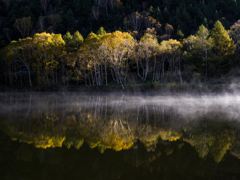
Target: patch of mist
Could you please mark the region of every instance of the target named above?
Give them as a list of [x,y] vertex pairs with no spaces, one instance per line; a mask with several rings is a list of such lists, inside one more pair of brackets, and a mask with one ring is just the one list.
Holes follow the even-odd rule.
[[[56,112],[60,109],[67,109],[71,108],[74,109],[85,108],[87,112],[89,109],[97,111],[103,111],[103,108],[113,112],[121,110],[124,113],[129,113],[143,111],[147,111],[150,115],[158,111],[163,111],[171,116],[173,112],[181,117],[182,120],[187,121],[194,120],[201,117],[214,116],[216,120],[221,119],[236,121],[240,121],[240,94],[236,91],[233,93],[210,94],[204,95],[176,94],[172,95],[124,95],[123,93],[117,94],[91,94],[87,93],[83,94],[75,93],[33,94],[13,94],[15,95],[1,93],[0,96],[1,101],[0,103],[1,107],[0,114],[6,114],[22,112],[28,115],[31,111],[33,112],[38,109],[42,111],[50,111]],[[233,90],[236,86],[232,86]],[[137,119],[136,117],[131,119]]]

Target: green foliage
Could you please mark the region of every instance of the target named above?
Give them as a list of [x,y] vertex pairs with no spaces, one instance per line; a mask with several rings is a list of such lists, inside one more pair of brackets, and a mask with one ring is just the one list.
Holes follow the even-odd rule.
[[81,44],[82,44],[84,40],[82,35],[77,31],[76,31],[73,36],[72,40],[74,45],[74,47],[79,48]]
[[216,136],[215,141],[212,146],[211,151],[211,152],[213,155],[215,161],[219,163],[222,159],[223,157],[230,148],[235,139],[235,135],[233,131],[231,130],[226,129],[224,130],[223,130]]
[[77,31],[73,34],[73,37],[70,32],[68,32],[63,36],[63,40],[64,40],[69,51],[74,51],[78,49],[83,42],[84,40],[82,35]]
[[234,41],[231,39],[230,38],[227,32],[220,21],[217,21],[214,25],[214,27],[211,32],[211,37],[213,40],[215,45],[214,49],[216,54],[220,56],[230,55],[234,53]]
[[74,37],[70,34],[69,30],[63,37],[64,41],[65,41],[66,45],[69,45],[71,42],[73,38]]
[[[190,34],[195,34],[202,23],[208,30],[212,29],[210,37],[202,37],[195,36],[198,40],[202,38],[208,40],[208,58],[205,57],[196,42],[192,42],[188,48],[184,56],[187,60],[186,63],[194,64],[196,73],[197,71],[202,77],[206,76],[205,69],[207,69],[209,77],[219,77],[228,72],[232,66],[238,62],[235,53],[238,53],[239,40],[238,39],[238,28],[231,26],[229,34],[233,41],[229,38],[228,33],[224,28],[229,28],[235,20],[240,18],[240,13],[238,10],[240,0],[223,1],[217,0],[210,0],[207,2],[195,0],[191,1],[187,0],[171,1],[152,1],[148,0],[143,2],[126,0],[108,1],[104,3],[97,4],[97,1],[93,1],[75,0],[70,2],[64,1],[48,1],[44,7],[44,1],[40,1],[34,0],[29,2],[25,0],[19,1],[12,1],[7,0],[1,1],[0,8],[2,9],[0,22],[1,26],[0,48],[4,48],[10,41],[33,36],[35,32],[40,32],[59,33],[64,34],[65,48],[61,57],[61,62],[66,61],[65,54],[72,52],[76,53],[82,45],[86,44],[91,45],[90,41],[95,41],[95,45],[99,46],[100,39],[106,36],[107,32],[113,32],[117,30],[128,32],[138,41],[145,33],[152,34],[157,38],[161,40],[167,40],[173,37],[178,40],[181,41]],[[97,10],[97,18],[94,17],[93,10]],[[91,32],[97,32],[95,36],[90,38]],[[210,38],[214,46],[210,48],[210,42]],[[4,73],[0,73],[1,78],[4,77]],[[87,38],[86,42],[83,38]]]
[[190,64],[194,64],[195,68],[194,70],[200,74],[204,80],[205,84],[208,80],[208,78],[216,77],[220,77],[225,74],[229,71],[233,64],[234,52],[234,48],[235,48],[233,40],[229,36],[225,29],[222,25],[220,21],[217,21],[214,26],[210,34],[207,28],[203,25],[200,26],[195,36],[191,36],[185,40],[185,44],[187,45],[190,50],[186,56],[190,63]]
[[184,39],[184,35],[182,31],[178,29],[176,34],[175,37],[177,40],[182,41]]
[[97,33],[97,35],[102,36],[106,35],[106,32],[103,27],[100,27],[100,28]]
[[235,47],[234,42],[229,36],[226,30],[225,29],[222,25],[220,21],[217,21],[214,26],[214,27],[211,32],[211,35],[210,35],[212,39],[214,44],[213,51],[214,55],[212,59],[213,63],[212,71],[214,74],[214,75],[219,77],[220,76],[228,72],[233,64],[233,61],[230,59],[234,58],[234,51]]
[[[72,33],[78,30],[86,37],[91,31],[96,32],[100,26],[104,26],[107,31],[114,31],[120,27],[123,28],[123,19],[133,12],[147,10],[153,18],[162,24],[170,23],[175,29],[179,29],[186,35],[193,34],[196,30],[202,23],[207,27],[212,28],[213,22],[225,16],[226,20],[225,26],[227,26],[240,17],[240,14],[238,10],[239,0],[232,1],[209,0],[208,3],[201,1],[194,0],[190,2],[188,0],[170,1],[164,1],[164,4],[160,1],[152,1],[148,0],[144,3],[137,1],[132,1],[124,0],[120,2],[119,0],[111,4],[110,1],[105,5],[101,4],[97,4],[93,1],[75,0],[71,2],[53,1],[47,1],[46,7],[44,7],[44,1],[40,2],[36,0],[30,1],[13,1],[5,0],[0,7],[4,10],[1,11],[4,23],[4,28],[8,28],[11,29],[16,19],[20,19],[24,17],[31,17],[33,24],[36,24],[39,16],[45,15],[51,19],[57,19],[57,21],[50,20],[47,28],[52,31],[48,26],[53,26],[53,32],[65,34],[68,30]],[[99,7],[99,17],[97,21],[92,17],[92,7],[94,6]],[[18,39],[20,35],[14,35],[13,39]],[[56,15],[61,16],[56,18]],[[60,17],[62,21],[59,21]]]

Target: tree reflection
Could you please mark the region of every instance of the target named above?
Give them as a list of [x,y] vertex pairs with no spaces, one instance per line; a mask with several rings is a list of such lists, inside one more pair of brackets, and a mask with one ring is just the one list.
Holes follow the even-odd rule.
[[[86,142],[91,149],[96,148],[101,154],[107,149],[111,149],[117,151],[127,150],[131,149],[134,153],[130,156],[136,166],[150,163],[160,156],[163,152],[156,150],[160,140],[168,144],[178,141],[188,143],[193,146],[201,159],[211,155],[216,162],[220,162],[229,149],[235,157],[240,157],[239,138],[235,139],[237,130],[235,126],[228,125],[222,121],[228,118],[222,114],[216,114],[223,119],[216,125],[215,120],[216,116],[215,112],[206,112],[206,114],[187,117],[181,113],[183,110],[181,106],[173,107],[156,102],[149,102],[142,100],[132,102],[126,101],[124,96],[120,97],[86,96],[61,96],[50,95],[41,97],[29,95],[23,95],[21,98],[12,96],[5,98],[5,108],[6,112],[0,114],[4,119],[1,125],[1,130],[11,137],[12,141],[17,141],[23,143],[32,144],[37,148],[45,149],[65,146],[69,149],[74,148],[78,150]],[[28,151],[23,147],[15,154],[19,159],[31,160],[31,153],[25,153]],[[147,159],[142,159],[139,146],[139,142],[144,145],[145,150],[151,154]],[[169,148],[165,150],[165,155],[171,155],[175,149]],[[12,105],[21,102],[21,106]],[[196,120],[190,122],[191,118]],[[127,155],[125,159],[130,159]]]

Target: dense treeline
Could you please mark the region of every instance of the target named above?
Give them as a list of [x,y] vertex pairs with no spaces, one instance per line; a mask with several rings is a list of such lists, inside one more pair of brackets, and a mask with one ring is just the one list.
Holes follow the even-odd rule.
[[[59,0],[0,0],[0,30],[1,32],[0,47],[6,46],[11,40],[15,40],[29,36],[33,36],[37,32],[59,33],[64,34],[68,31],[72,33],[79,31],[85,38],[91,31],[96,32],[99,27],[103,26],[107,32],[112,32],[117,30],[124,31],[136,31],[136,27],[140,32],[149,27],[156,26],[158,35],[161,36],[170,32],[164,27],[168,24],[176,30],[170,31],[171,36],[181,38],[184,34],[187,36],[196,32],[198,27],[202,24],[208,28],[212,29],[215,21],[220,20],[227,30],[240,16],[239,10],[240,5],[240,0],[230,0],[226,1],[218,0],[177,0],[147,0],[143,1],[137,0],[92,0],[88,1],[82,0],[72,0],[74,1]],[[134,14],[137,15],[138,21],[146,21],[139,27],[135,25],[133,20]]]
[[[182,0],[178,1],[168,0],[155,1],[121,0],[94,0],[90,1],[76,0],[70,2],[63,0],[35,0],[31,1],[25,0],[1,0],[0,5],[0,31],[1,65],[2,69],[0,74],[1,84],[12,85],[46,85],[69,84],[104,85],[115,81],[124,88],[124,84],[129,80],[129,74],[136,79],[137,75],[142,82],[152,79],[152,81],[196,81],[209,82],[209,78],[219,78],[238,64],[238,56],[239,22],[234,23],[240,16],[238,9],[240,5],[240,0],[232,0],[228,1],[212,0],[207,1],[201,0]],[[228,34],[225,29],[230,29]],[[236,46],[233,48],[235,42]]]
[[[195,72],[199,81],[206,83],[213,78],[218,78],[227,73],[233,67],[239,64],[238,57],[238,41],[240,24],[238,22],[231,26],[231,30],[227,32],[219,20],[210,32],[203,24],[199,27],[195,35],[191,35],[181,41],[173,39],[164,40],[159,42],[155,28],[147,28],[143,36],[138,40],[133,33],[117,31],[111,33],[107,33],[102,26],[95,35],[92,31],[85,40],[77,30],[73,35],[69,32],[64,35],[44,32],[35,34],[33,38],[29,37],[13,41],[1,51],[3,79],[5,84],[14,85],[23,85],[27,83],[32,87],[33,85],[42,86],[47,86],[63,84],[102,85],[108,86],[109,82],[115,82],[123,87],[129,81],[129,74],[139,78],[137,81],[143,83],[147,80],[162,82],[178,82],[191,81]],[[233,41],[230,36],[234,39]]]

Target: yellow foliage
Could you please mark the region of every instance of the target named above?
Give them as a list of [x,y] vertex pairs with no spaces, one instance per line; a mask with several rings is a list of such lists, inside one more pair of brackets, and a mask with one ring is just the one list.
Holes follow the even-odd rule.
[[39,136],[41,137],[37,137],[33,139],[35,147],[38,148],[42,148],[44,149],[52,147],[52,148],[57,147],[62,147],[62,145],[63,141],[67,138],[64,136],[57,136],[53,137],[45,136]]

